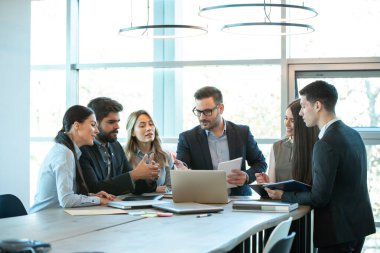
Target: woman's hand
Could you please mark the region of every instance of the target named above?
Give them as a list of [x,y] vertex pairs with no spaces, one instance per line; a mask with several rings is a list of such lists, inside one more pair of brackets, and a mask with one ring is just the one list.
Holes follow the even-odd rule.
[[164,185],[162,186],[157,186],[156,191],[158,193],[168,193],[166,192],[170,191],[168,187]]
[[269,178],[267,174],[263,173],[255,173],[256,180],[257,184],[260,184],[269,183]]
[[100,192],[93,194],[95,193],[89,193],[89,196],[96,196],[100,198],[100,204],[103,205],[107,204],[110,201],[112,201],[116,199],[116,196],[111,194],[109,194],[104,191],[100,191]]

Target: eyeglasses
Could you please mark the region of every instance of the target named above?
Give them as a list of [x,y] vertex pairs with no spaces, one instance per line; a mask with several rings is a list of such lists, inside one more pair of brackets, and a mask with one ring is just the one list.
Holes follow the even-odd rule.
[[210,109],[200,110],[196,109],[196,107],[194,107],[192,111],[195,116],[200,117],[202,113],[205,116],[211,116],[213,112],[213,110],[217,109],[219,106],[219,104],[216,105],[216,106]]

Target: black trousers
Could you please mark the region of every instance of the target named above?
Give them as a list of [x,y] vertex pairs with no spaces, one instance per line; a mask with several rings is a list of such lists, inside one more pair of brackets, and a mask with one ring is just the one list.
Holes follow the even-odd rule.
[[357,240],[344,243],[326,247],[322,247],[318,249],[318,253],[360,253],[362,249],[364,242],[365,238],[362,238]]

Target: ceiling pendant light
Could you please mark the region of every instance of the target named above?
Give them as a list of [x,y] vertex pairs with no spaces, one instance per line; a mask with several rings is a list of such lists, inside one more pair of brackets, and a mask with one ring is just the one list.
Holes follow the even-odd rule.
[[305,6],[303,1],[301,5],[278,3],[272,3],[272,1],[266,1],[253,3],[253,1],[247,1],[241,0],[239,2],[220,4],[221,1],[214,5],[210,4],[199,8],[199,16],[224,22],[222,26],[221,30],[225,32],[243,35],[286,35],[303,34],[312,32],[315,30],[312,25],[297,22],[300,20],[304,20],[312,18],[318,15],[317,11],[310,7]]
[[119,29],[119,34],[124,36],[138,38],[164,39],[177,38],[192,37],[207,34],[207,27],[199,25],[179,24],[149,24],[150,20],[150,7],[149,0],[147,0],[147,5],[146,7],[147,11],[147,15],[145,24],[137,25],[133,25],[132,15],[133,13],[133,0],[131,0],[131,23],[129,27]]

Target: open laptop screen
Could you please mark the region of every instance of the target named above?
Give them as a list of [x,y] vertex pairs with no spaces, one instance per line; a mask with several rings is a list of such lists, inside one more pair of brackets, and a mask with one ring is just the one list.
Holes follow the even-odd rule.
[[191,202],[211,204],[212,203],[228,203],[228,197],[226,177],[226,172],[217,170],[193,170],[183,171],[171,170],[171,178],[173,198],[173,202]]

